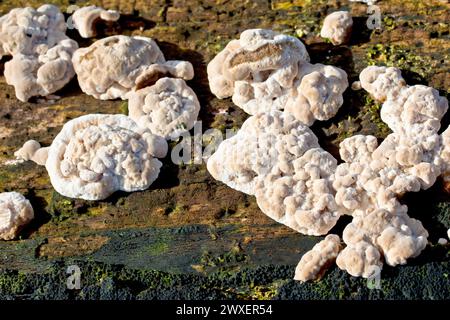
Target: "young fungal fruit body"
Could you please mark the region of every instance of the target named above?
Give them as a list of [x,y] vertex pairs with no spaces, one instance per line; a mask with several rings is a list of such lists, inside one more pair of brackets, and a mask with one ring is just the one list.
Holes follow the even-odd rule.
[[3,193],[0,193],[0,239],[5,240],[11,240],[17,238],[20,232],[34,217],[34,211],[29,201],[22,195],[16,192],[7,192]]
[[329,39],[333,45],[340,45],[348,43],[350,39],[353,25],[353,20],[350,13],[346,11],[337,11],[328,15],[325,19],[320,34],[322,38]]
[[341,242],[339,236],[331,234],[325,237],[325,239],[316,244],[312,249],[303,255],[295,270],[294,280],[296,280],[304,282],[319,279],[323,273],[335,260],[342,248]]
[[102,8],[92,5],[92,6],[83,7],[78,9],[73,13],[72,18],[73,27],[77,29],[81,37],[86,38],[90,38],[96,36],[96,23],[102,20],[109,22],[114,22],[120,19],[120,12],[113,10],[106,10]]
[[207,71],[211,91],[219,98],[232,97],[233,102],[249,114],[254,115],[260,112],[267,112],[278,110],[290,112],[309,125],[316,120],[326,120],[333,116],[342,104],[342,93],[348,87],[347,76],[343,70],[332,66],[314,65],[309,64],[309,56],[302,42],[297,38],[262,29],[251,29],[243,32],[238,40],[232,40],[208,65]]
[[167,76],[180,77],[189,81],[193,76],[193,68],[189,62],[171,61],[166,61],[162,53],[154,40],[144,37],[131,37],[120,35],[105,38],[97,41],[89,47],[78,49],[74,54],[72,61],[81,89],[86,93],[98,99],[104,100],[120,98],[124,100],[130,91],[140,89],[153,84],[159,79]]
[[163,138],[137,126],[135,122],[125,115],[99,115],[93,114],[74,119],[65,124],[50,146],[41,151],[30,143],[29,157],[33,161],[33,156],[40,152],[39,159],[46,159],[45,165],[50,177],[51,182],[56,191],[67,197],[89,200],[98,200],[105,199],[114,192],[120,190],[129,192],[147,189],[156,179],[162,164],[157,158],[165,157],[168,148],[167,143]]
[[155,84],[136,91],[130,92],[127,96],[129,100],[128,105],[129,115],[140,127],[147,128],[153,133],[168,139],[176,139],[183,133],[193,127],[197,118],[200,108],[200,104],[193,90],[182,79],[166,78],[160,78]]

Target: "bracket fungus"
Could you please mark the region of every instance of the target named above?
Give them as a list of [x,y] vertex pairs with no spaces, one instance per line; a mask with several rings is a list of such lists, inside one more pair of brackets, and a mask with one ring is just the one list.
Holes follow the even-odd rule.
[[89,47],[77,49],[72,59],[81,89],[86,93],[98,99],[104,100],[120,98],[125,100],[127,93],[133,90],[138,90],[154,84],[160,78],[169,76],[174,77],[179,77],[185,80],[190,80],[193,76],[193,68],[189,62],[177,61],[166,61],[156,42],[149,38],[136,36],[132,37],[117,35],[98,40]]
[[95,25],[101,20],[110,22],[114,22],[120,19],[120,12],[113,10],[106,10],[102,8],[93,5],[91,6],[83,7],[78,9],[73,13],[72,18],[73,25],[78,31],[81,37],[86,38],[90,38],[95,36],[96,32]]
[[167,139],[176,139],[184,132],[191,129],[194,125],[197,119],[200,108],[200,104],[193,90],[182,79],[164,78],[160,78],[155,84],[136,91],[131,92],[126,96],[129,100],[128,104],[129,114],[130,118],[136,121],[138,125],[144,128],[148,128],[151,132]]
[[137,126],[135,122],[125,115],[107,115],[91,114],[74,119],[66,123],[49,147],[36,150],[36,143],[26,142],[30,145],[17,154],[26,154],[25,150],[29,148],[28,156],[30,160],[34,160],[37,152],[39,161],[46,158],[45,165],[50,177],[51,182],[56,191],[67,197],[89,200],[98,200],[105,199],[114,192],[120,190],[129,192],[147,189],[157,178],[162,164],[157,158],[164,158],[168,149],[167,143],[163,138]]
[[316,119],[326,120],[335,115],[342,103],[342,94],[348,86],[347,76],[344,71],[333,66],[313,65],[309,64],[309,56],[303,43],[295,37],[279,34],[271,30],[257,29],[250,29],[242,32],[239,40],[232,40],[208,65],[207,70],[210,87],[213,94],[220,98],[232,97],[232,101],[250,115],[254,115],[260,112],[269,112],[275,110],[287,111],[292,113],[307,125],[311,125]]
[[350,39],[353,25],[353,21],[352,17],[350,13],[346,11],[337,11],[328,15],[324,20],[320,35],[322,38],[326,38],[330,40],[333,45],[339,45],[348,43]]
[[17,238],[20,232],[34,217],[34,212],[29,200],[19,193],[15,192],[7,192],[3,193],[0,193],[0,239],[5,240],[11,240]]

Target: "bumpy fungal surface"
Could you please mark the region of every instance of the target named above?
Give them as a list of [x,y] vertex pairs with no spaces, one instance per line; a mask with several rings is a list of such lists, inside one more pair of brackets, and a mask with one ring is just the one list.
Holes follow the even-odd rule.
[[39,55],[43,54],[63,40],[68,38],[65,34],[66,26],[64,17],[57,6],[47,4],[35,9],[30,7],[13,9],[7,14],[0,18],[0,59],[2,56],[19,54],[30,55]]
[[333,45],[339,45],[347,43],[350,39],[353,25],[353,20],[350,13],[346,11],[337,11],[330,14],[325,18],[321,31],[321,37],[329,39]]
[[14,55],[12,60],[8,61],[5,65],[5,69],[4,73],[7,84],[14,86],[16,96],[20,101],[27,102],[31,97],[40,96],[46,96],[57,91],[62,88],[72,79],[75,74],[71,61],[73,53],[78,47],[78,44],[74,41],[66,38],[39,56],[19,54]]
[[[354,276],[370,277],[380,271],[384,262],[392,266],[406,263],[408,259],[418,256],[427,244],[428,233],[420,222],[408,216],[406,206],[400,204],[398,198],[407,192],[414,192],[431,187],[439,175],[449,176],[448,130],[439,136],[440,122],[448,108],[448,102],[433,89],[425,86],[407,86],[398,68],[368,67],[360,76],[362,86],[377,99],[384,101],[381,111],[381,116],[393,131],[380,145],[376,137],[358,135],[345,139],[340,145],[341,164],[319,146],[317,138],[304,124],[310,124],[306,116],[301,123],[293,112],[274,111],[267,113],[259,113],[246,120],[237,135],[224,141],[208,161],[207,168],[213,177],[236,189],[255,196],[260,209],[271,218],[301,233],[311,235],[325,235],[335,225],[340,216],[345,214],[353,217],[353,221],[344,228],[343,239],[346,246],[340,253],[336,246],[333,255],[339,267]],[[318,250],[328,248],[325,242],[305,255],[305,260],[299,264],[296,277],[303,281],[315,278],[331,257],[320,256]],[[319,90],[324,87],[310,84],[311,90]],[[337,92],[331,80],[330,92]],[[307,90],[301,90],[301,95],[308,95]],[[326,102],[316,103],[323,107]],[[327,68],[319,65],[319,70]]]
[[90,38],[95,36],[96,34],[95,24],[100,20],[112,22],[117,21],[120,17],[120,12],[113,10],[106,10],[102,8],[93,5],[78,9],[73,13],[72,17],[72,21],[74,26],[78,31],[82,38]]
[[4,55],[13,55],[12,59],[5,64],[5,77],[8,84],[14,86],[16,97],[24,102],[35,96],[47,96],[65,86],[75,74],[71,61],[73,52],[78,48],[78,44],[65,35],[66,25],[64,17],[57,7],[52,5],[43,5],[36,10],[32,8],[20,8],[14,9],[0,18],[0,57]]
[[120,98],[124,99],[126,94],[138,85],[137,79],[153,64],[164,64],[165,58],[154,40],[144,37],[130,37],[121,35],[117,35],[98,40],[89,47],[77,49],[74,54],[72,60],[75,71],[77,75],[79,84],[83,92],[93,96],[98,99],[104,100]]
[[7,192],[3,193],[0,193],[0,239],[5,240],[11,240],[17,238],[20,232],[34,217],[34,211],[29,201],[22,195],[16,192]]
[[310,127],[317,119],[323,121],[332,118],[343,104],[343,94],[348,86],[347,74],[343,70],[333,66],[318,64],[300,63],[299,83],[292,89],[283,111],[291,113],[299,120]]
[[[67,197],[89,200],[98,200],[106,198],[114,192],[120,190],[129,192],[147,189],[158,176],[162,164],[157,158],[165,157],[168,147],[166,141],[161,137],[155,135],[144,129],[138,127],[134,121],[123,115],[99,115],[93,114],[74,119],[66,123],[49,148],[45,148],[42,153],[47,153],[47,159],[45,165],[50,177],[51,182],[56,191]],[[45,158],[45,154],[40,156]]]
[[326,234],[335,224],[339,217],[334,199],[334,192],[331,186],[330,178],[336,167],[336,160],[328,153],[320,148],[316,137],[309,128],[289,114],[278,111],[273,111],[269,113],[260,113],[247,119],[240,130],[236,135],[220,144],[219,149],[208,159],[207,168],[213,177],[238,190],[256,196],[258,204],[262,211],[273,219],[305,234],[316,235]]
[[294,280],[304,281],[317,280],[328,266],[334,262],[338,254],[342,248],[339,236],[331,234],[325,237],[325,239],[316,244],[312,249],[303,255],[295,270]]
[[219,98],[232,97],[233,102],[247,113],[252,115],[262,112],[269,112],[273,110],[288,110],[309,125],[317,119],[322,120],[328,119],[334,115],[342,104],[342,93],[348,87],[347,76],[343,70],[332,66],[314,65],[309,64],[309,56],[302,42],[295,37],[279,34],[271,30],[257,29],[249,29],[242,33],[239,40],[232,40],[208,65],[207,71],[211,91]]
[[200,108],[200,104],[193,90],[187,86],[184,80],[180,79],[166,78],[161,78],[153,85],[136,91],[130,92],[127,96],[129,100],[128,104],[129,116],[140,126],[144,128],[148,128],[151,132],[167,139],[175,139],[185,132],[193,127],[198,116]]
[[353,221],[345,228],[343,238],[347,246],[340,254],[337,259],[338,266],[356,276],[370,277],[376,267],[381,267],[381,257],[391,266],[405,264],[407,259],[418,255],[426,247],[428,234],[420,222],[407,216],[407,208],[399,203],[397,198],[407,192],[414,192],[431,187],[439,175],[445,175],[446,165],[446,134],[439,135],[440,122],[448,108],[448,101],[439,95],[435,89],[420,85],[408,86],[401,76],[400,70],[396,68],[368,67],[360,74],[361,85],[375,98],[383,102],[381,116],[393,131],[379,146],[374,136],[355,136],[345,139],[340,146],[341,158],[346,162],[338,165],[333,181],[333,186],[336,191],[336,202],[344,211],[353,216]]
[[29,161],[30,160],[36,163],[36,164],[44,166],[47,160],[48,154],[48,148],[42,148],[39,142],[33,140],[26,141],[23,146],[13,154],[19,160]]

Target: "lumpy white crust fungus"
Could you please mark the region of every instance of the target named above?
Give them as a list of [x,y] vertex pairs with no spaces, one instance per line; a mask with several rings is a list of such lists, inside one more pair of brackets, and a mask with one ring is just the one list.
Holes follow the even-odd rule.
[[233,188],[251,195],[256,195],[258,205],[264,213],[273,219],[286,225],[291,228],[304,234],[319,235],[325,234],[334,226],[340,215],[337,211],[330,178],[336,167],[336,159],[319,147],[317,138],[307,126],[295,119],[293,115],[277,111],[273,111],[269,113],[260,113],[251,117],[245,121],[241,129],[235,136],[222,142],[217,151],[208,159],[207,166],[208,170],[214,178],[223,182]]
[[333,118],[343,103],[343,94],[348,86],[347,74],[343,70],[333,66],[318,64],[303,63],[300,68],[299,77],[299,84],[292,89],[285,106],[284,111],[291,113],[299,120],[310,127],[316,120],[324,121]]
[[330,14],[325,18],[321,31],[321,37],[329,39],[333,45],[339,45],[347,43],[350,39],[353,25],[353,21],[352,17],[350,13],[346,11],[337,11]]
[[191,129],[194,125],[200,109],[200,104],[193,90],[187,86],[184,80],[180,79],[166,78],[161,78],[155,84],[136,91],[131,92],[127,95],[128,101],[129,116],[140,126],[144,128],[148,128],[151,132],[167,139],[176,139],[184,132]]
[[[98,200],[105,199],[114,192],[120,190],[129,192],[147,189],[158,176],[162,163],[155,158],[161,158],[166,155],[168,147],[165,139],[137,126],[133,120],[123,115],[106,115],[92,114],[73,119],[65,124],[50,146],[42,151],[43,158],[47,152],[47,158],[45,165],[50,177],[51,182],[56,191],[67,197],[89,200]],[[29,145],[30,153],[35,154],[37,145]]]
[[362,241],[353,246],[347,246],[341,251],[336,260],[336,264],[340,269],[344,270],[351,275],[357,277],[361,277],[368,278],[373,276],[381,269],[382,265],[381,257],[380,253],[378,249],[372,245],[366,242]]
[[[339,267],[354,276],[371,277],[381,270],[384,262],[392,266],[406,263],[408,259],[418,256],[427,244],[428,233],[420,222],[408,216],[406,206],[400,204],[398,198],[407,192],[414,192],[431,187],[439,175],[443,175],[446,181],[450,180],[450,129],[439,135],[440,122],[448,107],[448,102],[433,89],[422,85],[408,86],[397,68],[369,67],[360,74],[361,86],[377,100],[384,102],[381,111],[381,117],[394,132],[379,144],[376,137],[359,135],[345,139],[340,145],[341,164],[318,145],[317,137],[307,128],[318,116],[301,116],[292,111],[275,111],[258,113],[248,118],[235,136],[222,142],[216,152],[208,159],[207,168],[213,177],[238,190],[255,196],[260,209],[271,218],[301,233],[311,235],[323,235],[329,232],[342,214],[350,215],[354,220],[344,229],[343,240],[346,246],[337,256],[336,262]],[[314,279],[326,264],[320,252],[327,245],[320,243],[310,251],[300,263],[297,270],[296,279],[305,280]],[[329,97],[328,89],[340,95],[345,88],[330,81],[323,95]],[[307,64],[303,72],[308,75],[313,74],[307,68],[318,68],[319,72],[327,67]],[[232,87],[234,83],[223,77],[216,85]],[[312,83],[310,87],[317,97],[322,94]],[[316,105],[323,108],[327,101],[323,100]],[[307,90],[303,89],[298,94],[307,95]],[[300,79],[307,77],[300,72]]]
[[74,41],[66,38],[39,56],[19,54],[14,55],[12,60],[5,63],[5,69],[4,73],[7,84],[14,86],[16,96],[20,101],[27,102],[31,97],[40,96],[47,96],[57,91],[62,88],[72,79],[75,74],[71,61],[73,52],[78,48],[78,44]]
[[335,115],[342,103],[342,94],[348,85],[347,76],[343,70],[332,66],[314,65],[309,64],[309,56],[302,42],[295,37],[279,34],[271,30],[257,29],[249,29],[242,33],[239,40],[232,40],[208,65],[207,69],[210,88],[213,94],[220,98],[232,97],[232,101],[246,112],[252,115],[262,112],[269,112],[275,110],[284,110],[292,113],[309,125],[317,119],[326,120]]
[[29,201],[22,195],[16,192],[7,192],[3,193],[0,193],[0,239],[5,240],[11,240],[17,238],[20,232],[34,217],[34,211]]
[[396,97],[402,89],[406,87],[406,82],[401,75],[400,69],[393,67],[388,67],[370,66],[362,70],[359,77],[361,87],[373,96],[373,98],[379,101],[384,102],[388,96]]
[[339,236],[331,234],[325,237],[325,239],[316,244],[312,249],[303,255],[295,270],[294,280],[304,281],[317,280],[323,273],[335,260],[342,248]]
[[106,10],[102,8],[93,5],[91,6],[83,7],[75,11],[72,16],[72,21],[74,26],[78,31],[81,37],[86,38],[90,38],[96,36],[95,24],[100,20],[112,22],[117,21],[120,17],[120,12],[113,10]]
[[34,140],[30,140],[25,142],[23,146],[18,150],[14,154],[17,159],[27,161],[31,160],[37,164],[44,166],[47,160],[48,154],[48,148],[42,148],[39,142]]
[[24,102],[35,96],[48,96],[65,86],[75,74],[71,61],[73,52],[78,48],[78,44],[65,35],[66,25],[63,15],[55,5],[43,5],[36,10],[30,7],[14,9],[0,18],[0,57],[4,55],[12,55],[13,59],[5,63],[4,75],[7,83],[15,88],[16,97]]
[[89,47],[77,49],[74,54],[72,60],[75,71],[77,75],[79,84],[83,92],[93,96],[98,99],[104,100],[120,98],[124,99],[126,94],[138,85],[137,80],[152,64],[165,64],[165,58],[154,40],[144,37],[130,37],[121,35],[117,35],[98,40]]
[[62,40],[67,39],[65,33],[66,29],[66,25],[64,17],[59,8],[53,5],[46,4],[36,9],[30,7],[13,9],[7,14],[0,18],[0,56],[21,54],[28,55],[39,55],[43,54]]

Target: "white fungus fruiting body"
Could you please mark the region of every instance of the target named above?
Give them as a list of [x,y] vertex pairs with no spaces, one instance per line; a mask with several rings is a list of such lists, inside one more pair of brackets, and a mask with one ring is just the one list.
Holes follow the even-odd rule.
[[260,113],[251,117],[245,121],[241,129],[235,136],[222,142],[217,150],[209,159],[207,165],[208,170],[214,178],[223,182],[233,188],[249,194],[256,195],[258,204],[262,211],[273,219],[286,225],[291,228],[304,234],[317,235],[325,234],[334,226],[340,215],[336,210],[333,191],[330,178],[336,167],[336,160],[329,154],[319,147],[316,137],[309,128],[299,121],[291,114],[278,111],[273,111],[269,113]]
[[16,98],[24,102],[35,96],[48,96],[65,86],[75,74],[72,64],[72,55],[79,45],[65,35],[66,25],[64,17],[57,7],[52,5],[43,5],[36,10],[32,8],[20,8],[14,9],[0,19],[0,55],[12,55],[13,59],[5,63],[5,78],[7,83],[15,87]]
[[262,112],[269,112],[275,110],[284,110],[292,113],[309,125],[317,119],[326,120],[335,115],[338,109],[342,104],[342,93],[348,85],[347,76],[343,70],[332,66],[314,65],[309,64],[309,56],[302,42],[297,38],[277,33],[271,30],[255,29],[249,29],[242,33],[239,40],[232,40],[208,65],[207,71],[211,91],[219,98],[232,97],[233,102],[247,113],[252,115]]
[[129,102],[128,103],[129,115],[140,127],[147,128],[153,133],[168,139],[175,139],[185,132],[193,127],[197,118],[200,108],[200,104],[193,90],[187,86],[184,80],[180,79],[166,78],[161,78],[155,84],[136,91],[132,91],[128,95]]
[[325,18],[321,31],[321,37],[329,39],[333,45],[339,45],[347,43],[350,39],[353,25],[353,21],[352,17],[350,13],[346,11],[337,11],[330,14]]
[[23,146],[18,150],[14,154],[17,159],[27,161],[31,160],[32,161],[39,165],[45,165],[48,155],[48,148],[42,148],[39,142],[34,140],[30,140],[25,142]]
[[135,122],[125,115],[107,115],[91,114],[74,119],[66,123],[49,148],[45,148],[43,153],[49,153],[45,165],[50,177],[51,182],[56,191],[67,197],[89,200],[98,200],[105,199],[114,192],[120,190],[129,192],[147,189],[158,176],[162,163],[157,159],[165,156],[168,148],[167,143],[163,138],[137,126]]
[[95,24],[98,20],[102,20],[112,22],[117,21],[120,17],[120,12],[113,10],[106,10],[102,8],[93,5],[91,6],[83,7],[75,11],[72,16],[72,21],[73,25],[78,31],[81,37],[86,38],[90,38],[96,36]]
[[336,191],[336,204],[353,217],[353,221],[344,230],[343,239],[347,246],[340,254],[337,259],[338,266],[356,276],[370,277],[373,268],[381,266],[380,257],[384,257],[385,262],[392,266],[406,263],[407,259],[417,256],[426,247],[428,234],[420,222],[407,216],[407,208],[399,203],[397,198],[407,192],[414,192],[431,187],[439,175],[445,174],[448,160],[446,133],[439,136],[440,122],[448,108],[448,101],[440,95],[435,89],[420,85],[408,86],[401,76],[400,70],[396,68],[376,67],[365,68],[360,76],[361,84],[376,100],[384,102],[381,109],[381,118],[393,131],[379,146],[375,137],[369,136],[355,136],[344,140],[340,146],[340,154],[345,163],[338,165],[333,180],[333,186]]
[[342,248],[339,236],[331,234],[325,237],[325,239],[316,244],[312,249],[303,255],[295,270],[294,280],[304,281],[317,280],[321,275],[335,260]]
[[342,69],[332,66],[317,64],[302,63],[300,66],[298,85],[294,86],[289,96],[283,111],[291,113],[299,120],[310,127],[316,120],[324,121],[333,118],[343,103],[343,94],[348,86],[347,74]]
[[446,245],[448,242],[448,240],[444,238],[439,238],[438,240],[438,244],[442,245]]
[[81,48],[75,51],[72,60],[75,71],[77,75],[79,84],[83,92],[103,100],[120,98],[124,99],[126,94],[138,85],[137,78],[141,75],[153,64],[164,64],[165,58],[154,40],[143,37],[131,37],[119,35],[105,38],[97,41],[87,48]]
[[29,8],[16,8],[0,18],[0,56],[21,54],[28,55],[39,55],[43,54],[63,40],[68,38],[65,34],[66,29],[66,25],[64,17],[59,8],[53,5],[46,4],[37,9]]
[[20,232],[34,217],[34,211],[29,201],[22,195],[16,192],[7,192],[3,193],[0,193],[0,239],[5,240],[11,240],[17,238]]
[[78,48],[78,44],[74,41],[66,38],[40,56],[19,54],[14,55],[12,60],[6,62],[4,74],[7,83],[15,88],[16,97],[21,101],[26,102],[32,97],[39,96],[47,96],[57,91],[62,88],[72,79],[75,74],[71,61],[73,53]]
[[381,270],[383,264],[381,260],[381,256],[379,250],[374,246],[366,242],[362,241],[354,245],[349,245],[344,248],[337,257],[336,262],[337,266],[351,275],[357,277],[361,277],[368,278],[373,276]]
[[387,99],[388,96],[394,97],[398,96],[401,90],[406,87],[406,83],[401,74],[400,69],[393,67],[389,67],[369,66],[364,69],[360,74],[360,83],[362,88],[372,95],[374,99],[383,102]]

